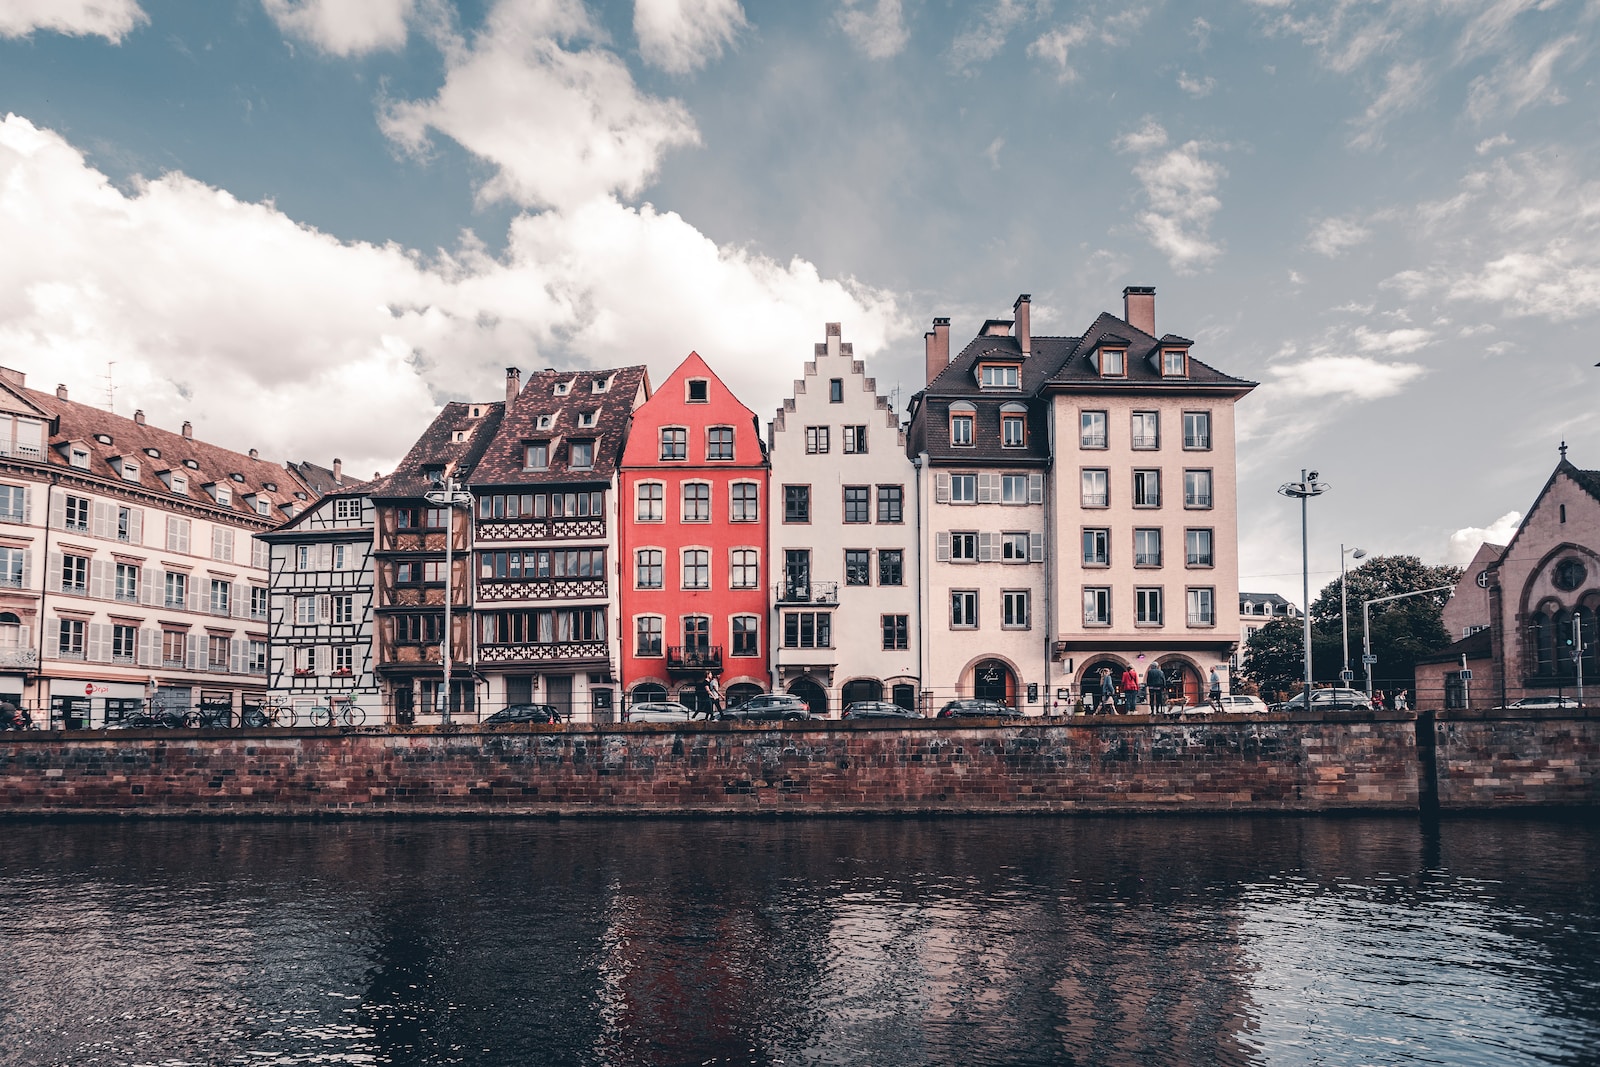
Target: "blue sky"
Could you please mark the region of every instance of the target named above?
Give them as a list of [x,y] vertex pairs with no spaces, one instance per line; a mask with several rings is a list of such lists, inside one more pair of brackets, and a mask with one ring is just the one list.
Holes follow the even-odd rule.
[[117,410],[283,458],[342,459],[357,472],[390,465],[442,400],[499,395],[504,368],[647,362],[656,381],[697,348],[756,411],[772,411],[833,319],[900,403],[921,385],[922,335],[933,315],[951,315],[957,341],[1031,292],[1036,333],[1076,334],[1132,284],[1156,286],[1158,327],[1195,338],[1200,359],[1263,384],[1239,409],[1242,584],[1299,596],[1298,512],[1274,490],[1309,465],[1334,487],[1311,511],[1314,585],[1337,573],[1339,543],[1463,563],[1486,531],[1503,538],[1569,442],[1578,465],[1600,467],[1592,337],[1600,310],[1600,136],[1594,0],[1403,0],[1393,3],[1244,2],[1196,7],[1164,3],[673,0],[446,3],[442,0],[0,0],[0,361],[101,403],[111,362]]

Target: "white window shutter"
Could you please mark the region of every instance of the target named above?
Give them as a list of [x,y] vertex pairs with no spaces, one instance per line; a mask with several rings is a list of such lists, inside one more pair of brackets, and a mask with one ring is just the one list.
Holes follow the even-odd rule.
[[984,531],[978,534],[978,558],[980,562],[992,562],[997,558],[995,549],[996,533]]
[[63,555],[58,552],[47,553],[47,573],[45,585],[48,591],[58,593],[62,591],[62,579]]
[[1044,535],[1040,533],[1029,533],[1029,550],[1031,562],[1044,562]]
[[22,625],[18,627],[19,646],[24,649],[28,649],[33,647],[31,636],[31,627],[27,625]]
[[66,525],[66,503],[65,496],[61,494],[53,494],[49,509],[49,526],[59,529],[64,529]]
[[32,550],[24,549],[22,555],[22,586],[24,590],[32,590],[32,579],[31,568]]
[[140,579],[140,603],[145,606],[159,606],[163,603],[164,591],[164,573],[161,569],[149,566],[141,568]]
[[979,503],[995,503],[999,501],[999,475],[990,473],[979,473],[977,477],[977,494]]
[[1040,472],[1033,472],[1028,475],[1028,503],[1033,504],[1042,504],[1044,500],[1044,475]]
[[322,594],[317,596],[316,601],[316,605],[317,621],[325,625],[331,621],[331,595]]
[[950,498],[950,474],[941,472],[935,474],[935,501],[941,503],[948,503]]
[[161,630],[145,627],[141,627],[138,632],[138,664],[143,667],[154,667],[159,666],[161,651]]
[[23,496],[23,521],[24,525],[31,524],[32,518],[32,505],[34,494],[33,486],[25,486]]
[[941,531],[936,534],[936,561],[949,561],[951,557],[951,534],[947,531]]
[[114,563],[110,561],[90,560],[90,596],[99,599],[112,599],[114,588]]
[[230,614],[236,618],[249,618],[249,585],[238,583],[232,583],[230,593]]
[[87,627],[87,643],[86,652],[88,661],[100,663],[109,663],[111,659],[111,627],[105,624],[91,623]]
[[252,566],[265,571],[270,570],[271,559],[270,554],[270,545],[266,542],[252,537]]
[[231,673],[240,674],[248,673],[248,640],[235,638],[230,640],[229,669]]
[[94,536],[104,538],[114,538],[116,534],[116,512],[111,504],[95,500],[92,505],[92,516],[91,529]]
[[205,651],[202,635],[191,632],[186,635],[186,669],[193,671],[203,670],[204,664]]
[[318,646],[313,649],[314,670],[317,675],[327,675],[331,673],[331,648],[327,646]]
[[143,513],[142,509],[130,509],[128,538],[131,544],[142,545],[142,529]]
[[319,559],[320,557],[319,569],[326,571],[333,569],[333,546],[330,544],[324,544],[319,547]]
[[44,638],[44,650],[43,654],[45,659],[59,659],[59,639],[60,619],[49,619],[46,623]]

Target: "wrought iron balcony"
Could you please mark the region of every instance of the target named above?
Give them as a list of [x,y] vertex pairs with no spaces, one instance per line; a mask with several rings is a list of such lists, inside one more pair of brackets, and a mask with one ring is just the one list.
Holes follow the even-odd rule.
[[667,666],[669,671],[702,671],[706,670],[717,671],[722,670],[723,650],[721,646],[669,646],[667,650]]
[[783,582],[774,587],[774,599],[777,604],[795,604],[838,605],[838,582],[812,582]]

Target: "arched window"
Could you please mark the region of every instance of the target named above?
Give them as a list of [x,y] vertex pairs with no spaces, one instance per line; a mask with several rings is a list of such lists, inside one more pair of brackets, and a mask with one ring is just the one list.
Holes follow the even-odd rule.
[[659,702],[667,700],[667,690],[665,686],[651,682],[637,684],[630,692],[630,704],[638,704],[648,702]]

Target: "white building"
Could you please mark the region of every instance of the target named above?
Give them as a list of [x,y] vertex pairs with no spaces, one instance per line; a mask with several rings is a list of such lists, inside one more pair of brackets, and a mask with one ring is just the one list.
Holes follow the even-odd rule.
[[918,592],[919,559],[914,496],[917,472],[905,452],[905,434],[894,411],[841,336],[840,323],[828,323],[812,360],[768,428],[775,512],[769,527],[769,558],[772,562],[774,619],[771,626],[775,689],[805,696],[815,707],[821,698],[834,713],[856,700],[888,699],[914,709],[922,679]]

